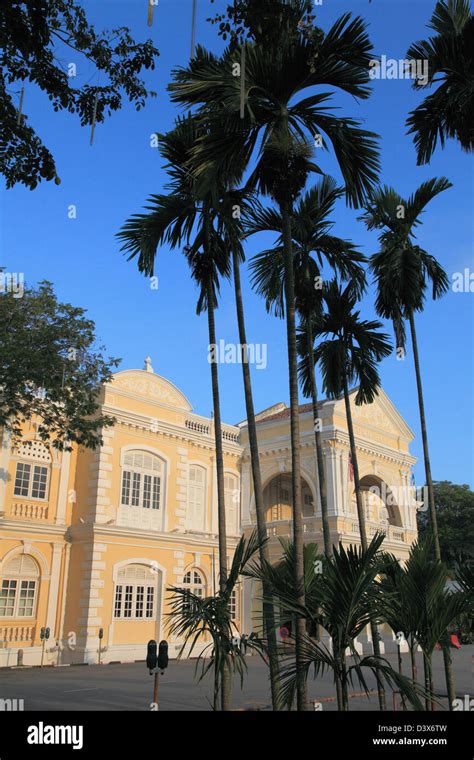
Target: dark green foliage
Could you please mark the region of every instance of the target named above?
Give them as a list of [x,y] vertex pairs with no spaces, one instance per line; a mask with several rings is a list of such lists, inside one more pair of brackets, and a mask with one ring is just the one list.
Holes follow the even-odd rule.
[[[464,151],[472,152],[474,148],[474,20],[468,0],[442,0],[437,3],[429,25],[435,34],[427,39],[413,44],[408,51],[407,58],[423,62],[428,68],[428,87],[436,86],[435,91],[428,95],[417,108],[410,113],[407,121],[408,133],[414,135],[418,164],[428,164],[439,141],[443,147],[447,138],[456,139]],[[424,86],[415,81],[414,87],[424,93]]]
[[110,380],[113,369],[118,365],[119,360],[105,357],[102,347],[96,347],[95,325],[92,320],[86,318],[84,309],[59,302],[50,283],[42,281],[37,288],[26,288],[22,297],[18,298],[11,292],[0,293],[0,425],[10,428],[15,436],[21,436],[21,423],[38,414],[37,435],[57,448],[69,447],[73,441],[90,448],[100,445],[102,428],[114,424],[114,418],[100,414],[100,397],[102,384]]
[[[138,45],[131,36],[128,28],[122,27],[98,33],[87,19],[84,9],[74,0],[9,0],[0,4],[0,169],[9,188],[20,182],[33,191],[42,179],[59,181],[53,156],[30,124],[25,113],[19,114],[19,104],[22,85],[39,87],[49,97],[54,111],[64,110],[77,115],[82,126],[92,123],[94,116],[97,123],[102,123],[106,116],[121,108],[124,97],[139,110],[145,105],[146,98],[155,93],[147,89],[139,75],[142,69],[154,69],[158,51],[149,40]],[[58,47],[73,50],[74,60],[83,60],[88,66],[92,63],[103,81],[100,85],[73,86],[74,80],[58,59]]]

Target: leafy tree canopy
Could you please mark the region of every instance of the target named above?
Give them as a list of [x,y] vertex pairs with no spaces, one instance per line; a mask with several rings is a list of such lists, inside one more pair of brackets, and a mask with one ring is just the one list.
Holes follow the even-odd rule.
[[[436,509],[442,558],[449,566],[453,566],[458,559],[474,558],[474,492],[465,484],[460,485],[447,481],[440,481],[434,483]],[[418,512],[418,528],[420,535],[420,540],[431,532],[428,512]]]
[[243,38],[249,38],[259,42],[272,42],[275,37],[275,31],[284,28],[289,32],[294,32],[297,28],[310,27],[314,20],[313,9],[313,0],[234,0],[233,4],[228,4],[225,12],[219,13],[209,20],[213,24],[218,24],[219,34],[226,41],[229,37],[232,44]]
[[[75,0],[10,0],[0,5],[0,171],[5,176],[7,189],[20,182],[33,191],[42,179],[60,181],[53,156],[21,110],[22,88],[31,82],[47,94],[55,111],[65,110],[78,115],[81,125],[104,122],[105,116],[121,108],[124,95],[139,110],[145,105],[146,97],[156,95],[147,89],[139,75],[142,69],[154,69],[158,51],[150,40],[140,44],[135,42],[126,26],[98,33],[89,22],[85,12]],[[69,63],[63,64],[58,55],[69,48],[94,68],[100,83],[74,86],[75,79]]]
[[108,381],[119,360],[104,356],[102,347],[96,348],[95,323],[86,318],[84,309],[58,302],[51,283],[44,281],[35,288],[25,288],[21,295],[3,287],[0,291],[0,425],[11,430],[15,438],[21,436],[21,424],[29,420],[35,424],[37,435],[59,449],[69,448],[72,441],[91,448],[101,444],[101,428],[114,424],[115,419],[99,414],[99,396],[102,384]]

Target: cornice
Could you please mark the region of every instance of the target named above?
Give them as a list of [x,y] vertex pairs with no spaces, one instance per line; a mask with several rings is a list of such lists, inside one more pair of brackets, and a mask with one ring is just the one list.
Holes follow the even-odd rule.
[[0,521],[0,532],[2,530],[22,535],[29,534],[34,534],[58,536],[62,537],[67,542],[68,525],[60,525],[31,520],[11,520],[3,517]]
[[[156,435],[161,435],[183,441],[187,443],[191,443],[197,447],[210,451],[215,452],[215,445],[212,437],[206,438],[201,434],[179,425],[166,421],[159,420],[158,425],[159,429],[154,432],[151,429],[151,421],[149,416],[116,408],[112,406],[104,404],[102,410],[104,414],[109,414],[116,417],[118,423],[123,425],[145,431],[152,437]],[[224,452],[232,456],[240,457],[244,448],[239,444],[230,442],[223,437],[223,446]]]
[[[68,532],[69,540],[75,543],[89,543],[106,539],[110,541],[116,538],[128,538],[148,540],[152,539],[153,543],[160,544],[169,543],[192,546],[203,546],[218,547],[218,534],[208,534],[198,535],[175,531],[169,532],[151,531],[147,529],[134,529],[124,526],[109,526],[96,523],[91,523],[84,525],[76,525],[70,526]],[[240,539],[240,537],[227,536],[227,541],[229,546],[235,547]]]

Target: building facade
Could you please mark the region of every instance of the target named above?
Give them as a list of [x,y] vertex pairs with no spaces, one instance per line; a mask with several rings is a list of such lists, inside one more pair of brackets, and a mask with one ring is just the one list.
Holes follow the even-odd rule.
[[[213,420],[194,414],[186,397],[169,381],[153,372],[148,359],[143,370],[118,371],[102,393],[103,412],[116,418],[115,426],[104,431],[103,445],[95,451],[75,447],[71,452],[60,452],[37,440],[33,421],[24,431],[24,439],[14,447],[5,430],[1,433],[0,466],[0,666],[17,665],[20,649],[24,664],[84,663],[123,661],[144,660],[148,640],[168,638],[170,657],[176,656],[182,643],[169,637],[167,629],[169,586],[186,587],[201,595],[212,593],[218,581],[217,497]],[[385,548],[404,560],[416,535],[416,506],[410,490],[410,469],[415,461],[408,451],[413,435],[383,391],[373,405],[354,408],[356,436],[370,534],[381,528],[386,534]],[[291,513],[289,413],[282,403],[258,415],[259,442],[272,558],[278,559],[280,536],[290,535]],[[343,402],[333,401],[320,405],[332,536],[334,541],[359,542]],[[249,532],[256,523],[246,425],[223,425],[226,513],[229,561],[242,531]],[[301,407],[301,435],[305,536],[322,546],[320,510],[311,409]],[[231,611],[238,630],[249,634],[258,624],[256,589],[247,581],[235,593]],[[50,628],[50,637],[43,645],[41,628]]]

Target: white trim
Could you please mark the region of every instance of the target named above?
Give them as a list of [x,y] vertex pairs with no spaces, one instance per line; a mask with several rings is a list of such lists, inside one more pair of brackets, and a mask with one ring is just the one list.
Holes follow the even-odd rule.
[[41,551],[31,546],[20,545],[9,550],[0,560],[0,575],[3,575],[3,569],[5,564],[18,554],[23,554],[32,556],[36,560],[40,567],[40,574],[41,580],[49,580],[49,569],[47,561]]
[[[133,564],[141,564],[154,569],[157,575],[156,588],[156,604],[155,617],[147,619],[143,617],[139,622],[155,622],[155,638],[157,641],[161,640],[163,627],[161,619],[163,615],[164,605],[164,597],[166,586],[166,569],[155,560],[138,556],[119,561],[112,566],[112,581],[113,585],[111,601],[110,618],[111,622],[109,623],[107,644],[108,648],[113,646],[114,631],[115,623],[129,622],[118,618],[114,618],[115,588],[118,581],[118,576],[119,570],[128,565]],[[122,645],[115,645],[118,647],[124,646]],[[132,619],[132,622],[137,622]]]

